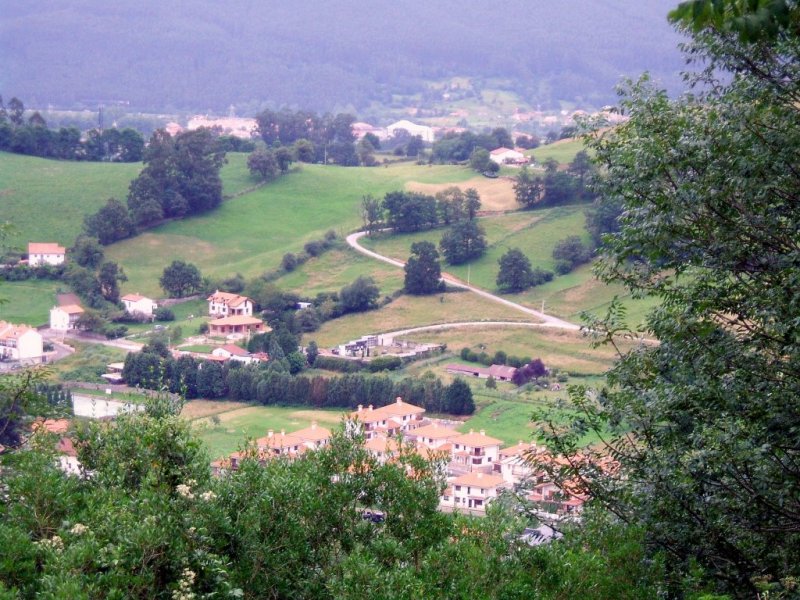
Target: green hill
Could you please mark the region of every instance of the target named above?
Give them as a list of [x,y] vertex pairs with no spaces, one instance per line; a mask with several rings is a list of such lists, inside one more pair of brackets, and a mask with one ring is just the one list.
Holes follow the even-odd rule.
[[[0,222],[11,221],[16,229],[8,243],[24,248],[29,240],[51,241],[70,246],[82,229],[84,216],[94,212],[111,197],[125,201],[131,180],[137,176],[142,167],[142,163],[110,163],[59,161],[0,152]],[[256,184],[246,167],[246,154],[229,154],[221,173],[225,195],[230,196],[240,193]]]
[[320,238],[331,228],[341,235],[359,228],[361,224],[360,209],[361,197],[367,193],[381,198],[386,192],[402,188],[411,180],[429,183],[467,180],[474,174],[466,168],[450,166],[419,167],[410,163],[401,163],[383,168],[344,168],[305,164],[274,182],[226,202],[217,210],[208,214],[166,224],[137,237],[117,243],[107,249],[107,256],[121,264],[129,278],[124,289],[159,295],[158,279],[165,266],[174,259],[186,260],[197,265],[205,276],[222,277],[239,272],[249,278],[277,267],[285,253],[301,251],[307,241]]

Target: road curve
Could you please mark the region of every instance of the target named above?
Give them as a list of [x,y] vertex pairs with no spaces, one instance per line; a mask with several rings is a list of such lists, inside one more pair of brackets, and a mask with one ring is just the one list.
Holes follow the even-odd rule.
[[[442,273],[442,278],[447,284],[467,290],[492,301],[502,304],[516,310],[534,317],[541,321],[540,326],[576,331],[580,329],[578,325],[521,305],[478,288],[467,284],[447,273]],[[405,263],[379,254],[365,248],[359,244],[359,240],[367,234],[364,230],[347,236],[346,240],[349,246],[361,253],[374,259],[379,260],[399,268],[403,268]]]

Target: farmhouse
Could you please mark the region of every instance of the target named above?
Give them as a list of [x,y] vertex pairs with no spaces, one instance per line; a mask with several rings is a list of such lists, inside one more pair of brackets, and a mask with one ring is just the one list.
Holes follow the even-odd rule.
[[0,320],[0,360],[11,360],[32,363],[38,363],[42,361],[43,351],[43,343],[41,334],[35,329],[26,325],[16,325]]
[[401,120],[388,126],[387,131],[389,136],[393,137],[397,136],[400,130],[405,130],[410,136],[420,136],[424,142],[430,143],[434,143],[434,130],[430,127],[416,124],[407,120]]
[[59,265],[65,263],[66,249],[56,243],[44,243],[30,242],[28,245],[28,262],[29,266],[34,267],[45,265]]
[[519,164],[526,163],[527,159],[524,154],[513,149],[502,147],[490,151],[490,159],[497,164]]
[[136,294],[126,294],[121,299],[126,311],[132,315],[141,315],[149,317],[153,316],[157,308],[157,303],[150,298]]
[[71,330],[76,328],[76,323],[84,311],[79,305],[72,304],[60,306],[55,307],[50,310],[50,328],[54,330],[63,331]]
[[262,354],[252,354],[245,349],[233,344],[226,344],[212,350],[211,355],[226,360],[232,360],[248,364],[262,361]]
[[217,291],[208,297],[209,307],[209,316],[216,316],[225,317],[234,316],[245,316],[250,317],[253,313],[253,303],[249,298],[236,294]]
[[249,316],[229,316],[209,322],[209,333],[213,336],[220,336],[237,335],[242,336],[265,332],[271,330],[260,319]]
[[453,364],[449,364],[445,366],[446,371],[453,374],[467,376],[482,378],[487,378],[492,377],[496,380],[503,381],[512,381],[517,369],[506,365],[493,365],[486,367],[475,365]]

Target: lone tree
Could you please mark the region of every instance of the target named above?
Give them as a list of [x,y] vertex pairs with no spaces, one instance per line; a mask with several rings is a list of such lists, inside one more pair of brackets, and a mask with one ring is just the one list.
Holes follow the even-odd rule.
[[407,293],[415,295],[423,295],[436,293],[443,290],[444,285],[441,279],[441,271],[439,261],[439,254],[434,244],[430,242],[425,241],[414,243],[411,248],[411,256],[404,267],[405,271],[404,287]]
[[527,166],[523,166],[517,176],[513,185],[516,201],[526,209],[532,208],[542,199],[544,192],[544,185],[542,179],[530,171]]
[[496,283],[498,287],[505,292],[518,292],[526,289],[531,286],[533,273],[529,259],[517,247],[509,250],[498,260],[500,268],[497,276]]
[[485,252],[487,245],[483,228],[474,220],[457,222],[441,239],[439,245],[448,263],[452,265],[458,265],[479,257]]
[[345,286],[341,289],[339,294],[341,307],[344,313],[366,311],[377,307],[377,301],[380,295],[380,290],[371,277],[365,276],[359,276],[352,284]]
[[269,181],[276,178],[282,170],[275,153],[271,149],[261,146],[249,154],[247,161],[247,165],[251,175],[265,181]]
[[195,265],[178,260],[175,260],[168,266],[164,270],[159,282],[162,288],[168,296],[180,298],[199,292],[202,288],[202,278],[199,270]]

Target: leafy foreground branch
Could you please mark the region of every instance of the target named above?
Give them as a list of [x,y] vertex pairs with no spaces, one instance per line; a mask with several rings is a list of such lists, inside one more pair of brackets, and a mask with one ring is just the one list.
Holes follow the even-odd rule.
[[[594,448],[560,470],[561,479],[578,479],[604,506],[624,520],[644,528],[649,542],[665,552],[672,577],[671,596],[682,596],[681,583],[700,576],[716,591],[740,597],[798,597],[800,573],[800,309],[797,292],[800,281],[800,38],[794,25],[751,41],[702,21],[688,48],[689,58],[704,61],[707,69],[696,77],[705,84],[706,93],[673,101],[644,79],[624,89],[622,109],[631,119],[615,130],[598,132],[591,144],[605,177],[598,183],[602,199],[623,206],[619,232],[604,238],[607,254],[598,274],[606,281],[625,284],[635,297],[657,298],[660,304],[647,318],[647,335],[659,339],[659,345],[642,346],[623,355],[608,377],[608,390],[574,389],[571,397],[576,417],[565,427],[553,422],[541,428],[555,450],[572,457],[577,450],[576,441],[586,430],[614,431],[602,451],[621,463],[617,478],[601,471]],[[590,329],[603,340],[625,331],[623,311],[615,304],[604,319],[595,320]]]
[[[498,506],[480,520],[437,511],[441,485],[435,465],[411,453],[400,452],[394,461],[380,465],[365,452],[359,438],[338,434],[330,446],[293,461],[274,459],[263,465],[244,459],[239,470],[221,478],[212,478],[204,449],[167,399],[155,398],[143,413],[122,415],[115,423],[90,424],[78,432],[76,445],[85,476],[66,475],[56,467],[52,438],[37,434],[28,448],[3,457],[0,509],[0,597],[117,598],[574,598],[645,598],[657,595],[653,582],[659,565],[644,560],[638,530],[596,521],[583,537],[572,537],[541,547],[532,547],[517,539],[524,523]],[[361,518],[364,508],[385,512],[382,524]]]

